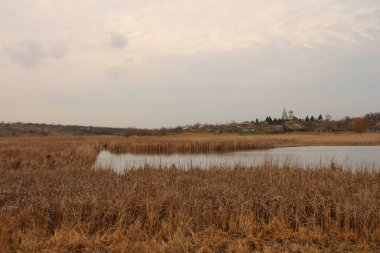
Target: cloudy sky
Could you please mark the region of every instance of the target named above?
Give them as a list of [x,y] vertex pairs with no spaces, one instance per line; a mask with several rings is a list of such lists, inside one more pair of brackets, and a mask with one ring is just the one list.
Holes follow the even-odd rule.
[[368,112],[380,111],[380,0],[187,0],[67,0],[63,1],[43,0],[0,0],[0,121],[13,121],[114,126],[157,127],[182,125],[199,122],[215,123],[250,120],[268,116],[279,117],[284,107],[294,110],[296,116],[330,114],[335,117],[362,115]]

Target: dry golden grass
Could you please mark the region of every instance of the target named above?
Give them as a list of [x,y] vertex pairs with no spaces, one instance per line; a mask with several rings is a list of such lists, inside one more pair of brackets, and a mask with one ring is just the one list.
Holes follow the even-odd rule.
[[380,145],[380,134],[372,133],[357,134],[353,133],[332,134],[330,133],[315,133],[309,134],[291,133],[289,134],[265,135],[244,135],[246,136],[227,134],[189,134],[162,136],[153,136],[139,137],[135,136],[127,138],[111,138],[99,143],[105,144],[107,148],[114,152],[149,153],[197,153],[222,152],[257,149],[261,149],[277,147],[294,146],[323,145]]
[[[125,140],[113,137],[55,137],[33,138],[0,138],[0,252],[380,252],[380,173],[373,171],[346,171],[334,166],[307,170],[267,163],[253,168],[237,167],[233,169],[220,168],[208,170],[194,168],[186,171],[173,168],[159,169],[151,168],[129,171],[122,175],[109,170],[96,170],[92,168],[99,148],[106,143],[110,146],[125,142],[138,142],[142,139],[152,144],[178,141],[178,146],[187,140],[196,143],[209,137],[211,146],[222,139],[218,136],[180,136],[154,139],[134,138]],[[273,141],[274,146],[290,144],[301,145],[317,144],[318,139],[330,144],[362,144],[373,145],[379,142],[379,135],[338,135],[330,139],[326,136],[275,135],[267,137],[266,142]],[[237,136],[227,136],[226,141],[244,140]],[[252,141],[257,136],[247,138]]]

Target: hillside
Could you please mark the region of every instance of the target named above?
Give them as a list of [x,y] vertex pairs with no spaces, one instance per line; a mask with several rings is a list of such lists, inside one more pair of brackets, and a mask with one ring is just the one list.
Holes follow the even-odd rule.
[[68,125],[50,124],[28,123],[22,123],[19,122],[15,123],[0,123],[0,136],[33,136],[56,135],[124,135],[124,128],[99,127],[88,126]]

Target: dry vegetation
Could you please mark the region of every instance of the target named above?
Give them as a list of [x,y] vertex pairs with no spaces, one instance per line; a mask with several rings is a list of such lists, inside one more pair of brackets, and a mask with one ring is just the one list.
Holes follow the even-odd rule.
[[223,152],[243,150],[272,148],[275,147],[298,146],[319,145],[380,145],[380,134],[373,133],[357,134],[350,133],[334,134],[319,133],[307,134],[294,134],[260,135],[244,135],[246,136],[227,134],[189,134],[162,136],[153,136],[139,137],[135,136],[126,138],[120,138],[116,137],[101,141],[98,144],[114,152],[119,153],[129,152],[134,153],[196,153]]
[[[234,136],[188,136],[145,138],[81,137],[5,138],[0,138],[0,252],[380,252],[380,173],[375,171],[346,171],[332,165],[327,168],[303,169],[267,163],[253,168],[216,169],[206,170],[195,168],[186,171],[173,168],[160,169],[150,168],[129,171],[122,175],[109,170],[92,169],[98,150],[106,145],[113,148],[122,147],[126,150],[145,152],[229,151],[249,146],[259,141],[258,146],[308,145],[315,144],[361,144],[374,145],[380,143],[380,135],[279,135],[246,137]],[[190,147],[208,147],[195,149]]]

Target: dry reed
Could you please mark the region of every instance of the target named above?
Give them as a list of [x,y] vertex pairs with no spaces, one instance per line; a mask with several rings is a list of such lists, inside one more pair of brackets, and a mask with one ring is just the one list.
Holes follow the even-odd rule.
[[380,172],[366,170],[348,171],[332,165],[325,168],[302,169],[268,163],[251,168],[237,167],[233,169],[218,168],[207,170],[195,168],[184,170],[173,168],[158,169],[147,167],[143,169],[129,171],[122,175],[109,170],[96,170],[92,168],[97,152],[97,148],[105,143],[119,142],[118,138],[99,137],[91,138],[48,137],[44,138],[10,138],[0,139],[0,252],[340,252],[380,252]]
[[198,153],[221,152],[227,152],[243,150],[261,149],[265,149],[277,147],[302,146],[319,145],[380,145],[380,134],[372,133],[359,134],[347,133],[340,134],[322,133],[304,134],[296,133],[292,134],[262,135],[249,135],[243,136],[239,135],[217,134],[188,134],[165,136],[151,136],[139,137],[135,136],[127,138],[117,138],[107,139],[99,142],[99,148],[105,148],[117,153],[123,153],[127,152],[134,153]]

